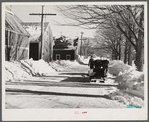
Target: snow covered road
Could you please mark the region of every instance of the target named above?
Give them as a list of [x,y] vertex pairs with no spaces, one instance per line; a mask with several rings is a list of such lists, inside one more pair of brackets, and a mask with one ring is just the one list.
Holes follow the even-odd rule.
[[[127,105],[144,106],[144,102],[142,99],[138,98],[137,94],[131,94],[127,92],[122,89],[118,89],[117,83],[115,83],[115,77],[111,74],[108,73],[107,80],[103,83],[91,83],[87,75],[89,68],[87,65],[81,65],[76,62],[64,61],[60,61],[52,63],[49,65],[41,60],[39,62],[35,62],[37,64],[43,64],[48,68],[45,72],[41,65],[39,68],[32,66],[32,73],[38,74],[36,75],[28,77],[24,77],[21,76],[18,80],[14,78],[15,79],[9,80],[9,76],[5,83],[5,87],[6,93],[5,100],[6,100],[5,104],[5,108],[11,109],[16,108],[24,109],[31,108],[127,108]],[[120,80],[121,75],[116,78],[119,82],[126,83]],[[137,91],[141,94],[141,98],[143,94],[139,90]],[[37,69],[37,72],[34,72],[34,69]],[[42,68],[42,72],[38,73],[40,70]],[[54,70],[56,68],[58,72]],[[20,70],[14,70],[18,72]],[[128,77],[126,80],[132,77]],[[141,89],[142,87],[136,87]],[[60,67],[61,70],[59,70],[59,65]],[[25,71],[21,74],[26,73]],[[34,65],[34,60],[32,62]],[[132,82],[128,82],[128,84]],[[10,68],[13,69],[15,68]],[[16,75],[17,77],[17,72]],[[38,75],[39,74],[43,75]]]
[[88,78],[83,76],[87,74],[88,70],[88,66],[84,65],[84,66],[67,68],[60,72],[57,76],[43,77],[36,77],[29,79],[27,79],[21,82],[19,81],[10,82],[6,82],[6,108],[11,108],[9,109],[18,108],[26,109],[29,108],[126,108],[126,105],[115,100],[112,100],[108,98],[108,94],[115,91],[117,88],[114,86],[94,84],[90,84]]

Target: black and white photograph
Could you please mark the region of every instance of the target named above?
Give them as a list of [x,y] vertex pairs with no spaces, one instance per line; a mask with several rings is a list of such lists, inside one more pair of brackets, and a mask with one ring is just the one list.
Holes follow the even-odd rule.
[[2,118],[5,120],[86,120],[147,120],[147,112],[148,108],[147,103],[148,99],[147,64],[148,59],[147,50],[148,46],[147,41],[147,2],[117,2],[61,2],[23,2],[2,2],[2,48],[2,114]]

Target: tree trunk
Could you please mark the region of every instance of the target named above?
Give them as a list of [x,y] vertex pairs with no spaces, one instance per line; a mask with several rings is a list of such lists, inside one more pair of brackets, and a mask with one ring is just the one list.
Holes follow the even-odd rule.
[[132,45],[130,44],[128,48],[128,65],[131,65],[132,67]]
[[[143,61],[144,63],[143,58],[143,51],[144,47],[143,49],[144,34],[141,30],[139,30],[137,43],[136,44],[136,64],[138,71],[143,71]],[[139,23],[142,27],[143,22],[142,24],[143,20],[142,21],[144,13],[142,11],[140,18],[140,23]]]
[[124,57],[124,61],[125,65],[127,62],[127,58],[128,56],[127,52],[128,48],[127,50],[128,46],[127,42],[128,44],[128,42],[126,40],[125,46]]
[[119,58],[119,53],[118,55],[119,47],[119,39],[117,39],[116,44],[116,51],[118,52],[115,52],[116,58],[117,61]]
[[119,60],[121,60],[121,41],[119,39]]
[[[138,46],[136,53],[136,64],[138,71],[143,71],[143,47],[141,50],[141,46]],[[139,47],[140,47],[140,48],[139,49]]]
[[113,49],[112,52],[112,60],[115,60],[115,55]]

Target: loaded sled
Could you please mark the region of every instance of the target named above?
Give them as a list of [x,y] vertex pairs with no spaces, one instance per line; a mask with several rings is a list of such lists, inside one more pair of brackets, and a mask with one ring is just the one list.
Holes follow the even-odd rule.
[[90,83],[91,82],[95,82],[98,83],[96,82],[104,83],[105,80],[107,76],[108,67],[109,61],[107,60],[103,60],[97,59],[92,62],[93,67],[89,72]]

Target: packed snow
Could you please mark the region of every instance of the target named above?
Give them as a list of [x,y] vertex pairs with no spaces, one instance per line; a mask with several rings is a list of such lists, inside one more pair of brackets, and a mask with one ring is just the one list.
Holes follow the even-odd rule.
[[31,77],[31,73],[25,68],[23,68],[21,67],[21,63],[17,62],[18,61],[14,62],[10,62],[6,61],[5,64],[5,79],[6,81],[21,80],[21,79]]
[[120,60],[112,60],[111,62],[110,60],[109,67],[109,73],[114,75],[117,76],[120,74],[134,70],[136,70],[136,68],[126,64],[124,64],[124,62]]
[[57,71],[61,71],[65,69],[66,68],[70,68],[80,66],[78,67],[82,66],[75,60],[74,61],[66,60],[55,60],[57,61],[53,61],[49,63],[51,67]]
[[78,55],[77,63],[78,62],[80,64],[84,65],[88,65],[88,64],[90,57],[87,57]]
[[116,100],[125,104],[129,106],[141,107],[141,109],[144,105],[144,101],[143,98],[141,98],[132,94],[131,94],[128,92],[122,91],[124,90],[120,90],[115,92],[114,92],[109,95],[108,95],[112,100]]
[[[116,83],[118,83],[118,89],[120,90],[110,94],[110,98],[125,103],[126,105],[143,106],[144,92],[144,73],[142,72],[137,71],[135,67],[134,66],[130,66],[126,64],[119,60],[112,60],[114,61],[110,61],[107,76],[107,80],[108,78],[112,78],[116,79],[114,81]],[[22,80],[27,78],[31,78],[33,76],[51,76],[58,75],[58,72],[56,71],[61,71],[65,69],[65,68],[78,67],[88,64],[89,58],[91,57],[86,58],[82,57],[79,57],[78,60],[73,61],[67,60],[61,60],[53,61],[48,63],[43,60],[34,61],[33,59],[22,60],[18,61],[5,61],[5,80],[8,81]],[[112,81],[109,82],[113,82],[113,80]]]
[[6,81],[21,80],[34,76],[47,76],[56,75],[58,74],[49,64],[42,60],[35,61],[32,59],[27,60],[13,61],[7,62],[9,61],[5,61],[5,75]]
[[115,81],[118,83],[119,83],[119,89],[127,89],[136,90],[140,90],[140,92],[143,92],[144,88],[144,73],[142,72],[137,71],[135,67],[134,66],[130,66],[126,64],[125,64],[121,61],[117,60],[117,62],[115,59],[114,61],[110,61],[109,68],[109,73],[115,75],[116,77]]
[[143,102],[144,96],[144,73],[142,72],[137,71],[135,66],[134,65],[132,66],[125,64],[121,61],[117,60],[112,60],[114,61],[110,61],[109,66],[109,71],[108,71],[110,74],[115,76],[115,82],[118,83],[118,87],[120,91],[116,92],[111,94],[111,99],[114,99],[124,103],[127,105],[138,106],[143,106],[144,104],[144,100]]

